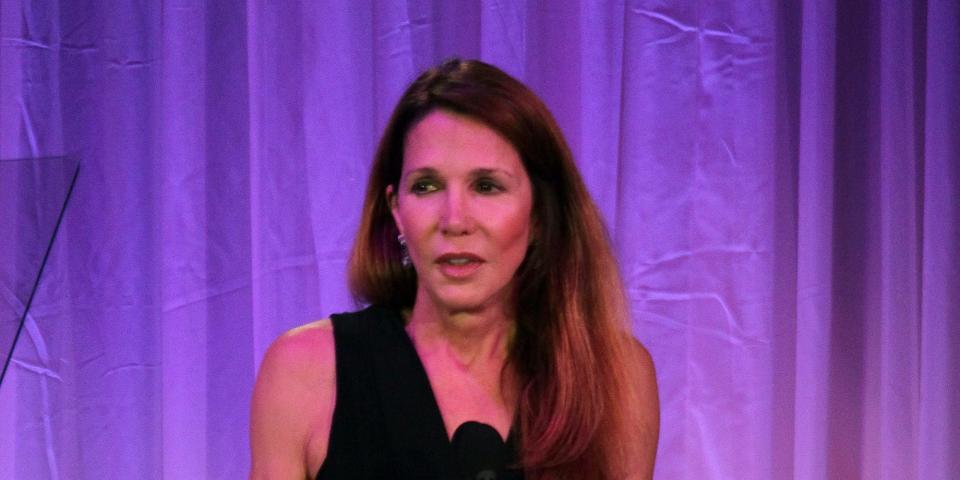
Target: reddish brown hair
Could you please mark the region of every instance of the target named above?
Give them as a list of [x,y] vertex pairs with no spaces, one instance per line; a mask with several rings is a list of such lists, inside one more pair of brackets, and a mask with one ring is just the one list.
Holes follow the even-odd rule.
[[519,378],[517,419],[521,441],[521,460],[529,478],[624,478],[633,452],[637,396],[631,384],[636,363],[627,326],[628,316],[623,288],[602,220],[583,183],[562,134],[545,105],[525,85],[493,66],[477,61],[450,60],[420,75],[403,94],[380,142],[369,179],[361,223],[349,265],[350,290],[361,301],[398,308],[412,308],[418,282],[414,270],[403,268],[394,224],[385,191],[387,185],[397,186],[401,175],[405,134],[430,111],[443,109],[476,119],[500,134],[516,148],[533,186],[534,240],[516,275],[516,335],[508,357]]

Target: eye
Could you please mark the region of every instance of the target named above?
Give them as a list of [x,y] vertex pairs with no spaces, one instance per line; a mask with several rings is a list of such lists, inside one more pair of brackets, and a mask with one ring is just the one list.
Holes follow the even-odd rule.
[[503,190],[502,186],[494,180],[490,179],[483,178],[476,181],[474,188],[480,193],[486,194],[490,194],[497,193]]
[[417,195],[421,195],[425,194],[430,193],[439,189],[437,182],[431,179],[421,179],[412,183],[410,190],[413,194]]

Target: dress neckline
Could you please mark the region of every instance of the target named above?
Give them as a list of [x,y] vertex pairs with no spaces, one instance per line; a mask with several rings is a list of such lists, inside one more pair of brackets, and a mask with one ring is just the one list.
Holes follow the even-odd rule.
[[429,389],[431,401],[430,406],[432,422],[438,425],[444,435],[448,447],[452,446],[454,440],[462,429],[468,428],[468,424],[476,424],[493,430],[502,445],[512,447],[516,440],[516,422],[514,418],[511,423],[506,440],[496,428],[486,423],[475,420],[468,420],[458,425],[452,433],[448,431],[437,400],[435,391],[421,359],[411,338],[405,327],[405,321],[400,311],[391,309],[390,316],[393,320],[392,324],[402,339],[405,350],[414,357],[418,377]]

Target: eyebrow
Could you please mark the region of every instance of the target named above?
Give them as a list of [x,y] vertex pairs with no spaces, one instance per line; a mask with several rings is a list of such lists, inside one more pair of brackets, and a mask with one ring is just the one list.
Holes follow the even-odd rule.
[[[480,176],[491,175],[495,173],[501,173],[511,178],[515,178],[515,175],[507,170],[494,168],[478,168],[470,171],[471,176]],[[401,177],[406,178],[413,175],[425,175],[438,176],[438,171],[432,167],[423,167],[409,171]]]

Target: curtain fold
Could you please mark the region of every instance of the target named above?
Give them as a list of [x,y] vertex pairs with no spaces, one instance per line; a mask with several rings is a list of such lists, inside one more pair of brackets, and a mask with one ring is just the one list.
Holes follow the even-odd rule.
[[[554,111],[610,232],[631,301],[634,333],[651,350],[658,369],[662,422],[656,477],[673,479],[780,478],[949,479],[960,469],[960,134],[960,5],[950,0],[581,2],[392,0],[276,3],[263,0],[114,4],[0,0],[0,166],[16,158],[34,162],[33,177],[51,170],[47,158],[65,156],[81,161],[79,181],[0,394],[0,478],[231,478],[247,474],[249,397],[261,356],[274,338],[291,327],[358,306],[347,292],[345,270],[374,150],[398,96],[418,72],[451,56],[488,60],[529,84]],[[2,181],[4,197],[35,201],[0,205],[0,214],[41,221],[45,182]],[[27,266],[0,268],[4,303],[22,305]],[[37,246],[24,230],[0,243],[25,252]]]
[[920,259],[920,293],[919,372],[914,374],[919,380],[918,442],[915,448],[919,453],[918,478],[938,478],[960,470],[960,413],[956,407],[960,404],[960,380],[956,374],[960,355],[960,281],[960,220],[960,139],[956,127],[960,122],[960,62],[960,4],[946,0],[932,0],[927,4],[926,41],[927,54],[923,73],[926,87],[924,93],[922,160],[922,253]]

